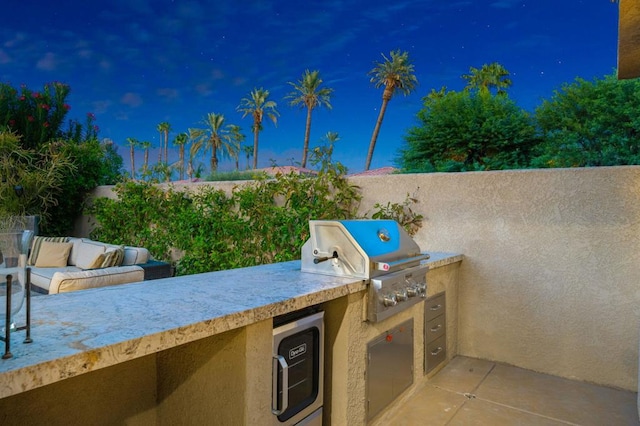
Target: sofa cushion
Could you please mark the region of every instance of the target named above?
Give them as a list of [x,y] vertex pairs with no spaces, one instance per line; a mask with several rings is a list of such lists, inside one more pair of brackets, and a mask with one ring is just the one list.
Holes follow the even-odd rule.
[[144,270],[138,266],[122,266],[108,268],[89,270],[84,270],[76,272],[55,272],[48,287],[48,293],[53,294],[100,287],[143,281],[144,279]]
[[149,251],[143,247],[137,247],[125,246],[125,252],[124,259],[121,265],[127,265],[142,264],[147,263],[150,257]]
[[125,266],[109,268],[89,270],[82,270],[73,266],[68,266],[64,268],[33,268],[31,275],[32,288],[38,293],[53,294],[72,291],[141,281],[144,281],[144,270],[138,266]]
[[60,242],[42,241],[40,245],[38,254],[34,266],[39,268],[48,267],[62,267],[67,266],[69,255],[73,244],[69,242]]
[[79,251],[79,247],[82,242],[81,238],[74,237],[70,237],[68,241],[73,243],[73,245],[68,262],[68,265],[75,266],[78,257]]
[[104,245],[93,244],[83,241],[74,246],[74,251],[78,249],[77,257],[75,260],[75,266],[82,269],[94,269],[100,267],[104,259],[104,253],[105,249]]
[[68,237],[51,237],[35,236],[32,241],[30,254],[28,264],[32,266],[34,265],[39,253],[42,242],[46,241],[53,242],[68,242]]
[[[105,248],[105,254],[111,250],[123,247],[119,245],[109,244],[104,243],[86,238],[78,238],[70,237],[69,240],[75,243],[71,253],[69,261],[69,265],[77,266],[77,259],[81,251],[85,244],[101,246]],[[150,258],[149,252],[146,248],[142,247],[124,246],[124,258],[121,263],[122,266],[147,263]]]
[[65,266],[67,267],[55,268],[40,268],[32,267],[31,272],[31,282],[32,286],[39,292],[44,293],[48,293],[51,281],[55,273],[59,272],[63,273],[70,272],[78,272],[82,270],[74,266]]

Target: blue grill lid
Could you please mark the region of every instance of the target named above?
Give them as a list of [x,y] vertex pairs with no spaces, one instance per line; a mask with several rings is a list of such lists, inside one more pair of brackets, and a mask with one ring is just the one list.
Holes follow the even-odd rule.
[[339,221],[358,243],[368,256],[373,257],[379,256],[398,251],[400,248],[401,237],[398,223],[392,220],[343,220]]

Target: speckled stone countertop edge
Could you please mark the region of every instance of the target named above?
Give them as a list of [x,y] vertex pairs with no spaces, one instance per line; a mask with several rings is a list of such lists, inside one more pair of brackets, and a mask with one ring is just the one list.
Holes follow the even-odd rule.
[[[300,272],[300,261],[293,261],[269,265],[170,278],[32,298],[32,343],[23,345],[24,332],[13,333],[11,339],[12,358],[0,361],[0,399],[68,378],[151,354],[197,340],[256,323],[276,316],[366,290],[367,281]],[[433,269],[461,261],[462,255],[429,252],[430,258],[426,263]],[[4,341],[0,347],[4,351]]]

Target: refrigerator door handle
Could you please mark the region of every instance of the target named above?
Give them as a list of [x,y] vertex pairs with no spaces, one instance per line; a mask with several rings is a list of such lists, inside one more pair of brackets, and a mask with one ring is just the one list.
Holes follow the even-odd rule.
[[[286,411],[288,407],[288,382],[289,376],[288,371],[289,367],[284,357],[280,355],[273,355],[273,367],[272,390],[272,413],[276,415],[280,415]],[[278,366],[282,367],[282,404],[279,409],[278,396],[279,391],[278,386]]]

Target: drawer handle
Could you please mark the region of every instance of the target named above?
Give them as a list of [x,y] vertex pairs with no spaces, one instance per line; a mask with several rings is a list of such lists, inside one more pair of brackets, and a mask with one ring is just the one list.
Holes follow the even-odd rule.
[[438,305],[431,306],[430,309],[431,311],[435,311],[439,310],[442,306],[441,304],[436,304]]
[[440,353],[444,350],[443,347],[440,346],[433,351],[431,351],[431,355],[434,356],[438,355]]
[[431,328],[430,330],[431,332],[435,332],[442,328],[442,324],[438,324],[437,326]]

